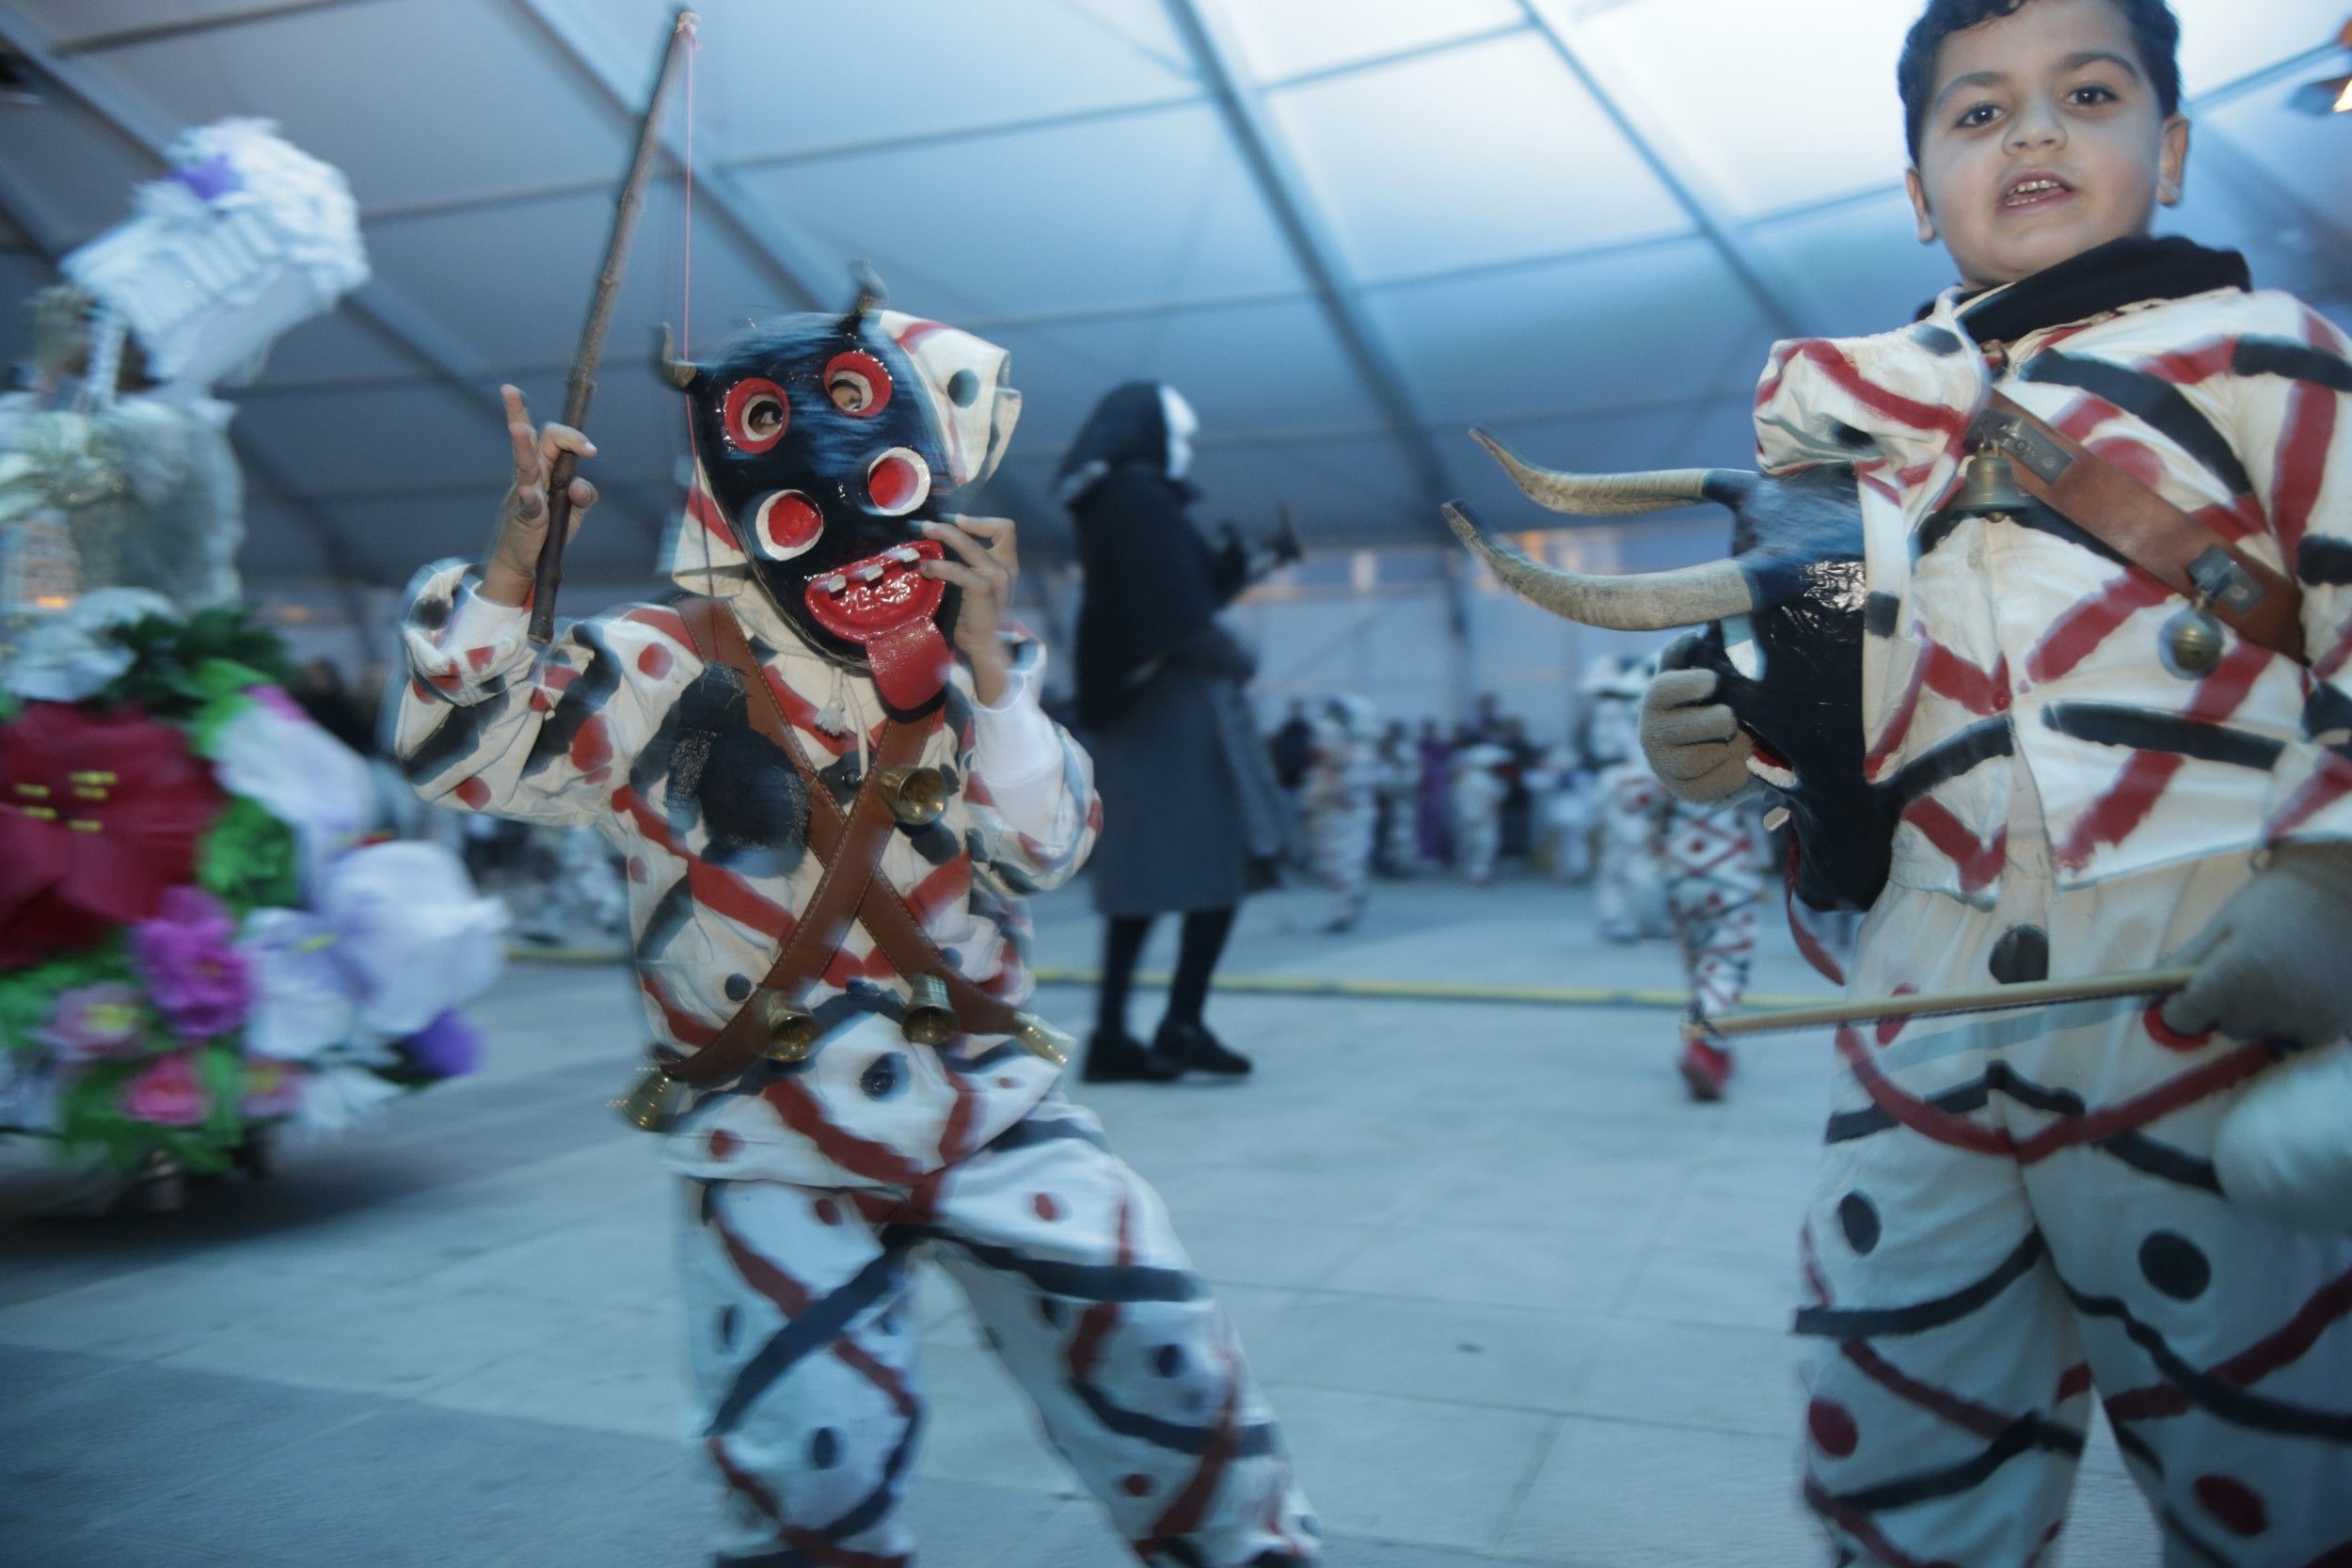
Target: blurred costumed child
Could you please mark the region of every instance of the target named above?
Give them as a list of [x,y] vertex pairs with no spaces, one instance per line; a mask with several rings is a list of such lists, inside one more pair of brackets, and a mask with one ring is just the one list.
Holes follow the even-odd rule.
[[1334,895],[1333,912],[1325,931],[1339,935],[1352,929],[1362,915],[1375,847],[1380,767],[1376,747],[1376,716],[1368,699],[1340,694],[1311,704],[1311,738],[1302,799],[1311,865],[1318,881]]
[[667,563],[679,592],[577,621],[536,653],[524,631],[554,462],[595,450],[578,431],[534,426],[508,388],[516,477],[490,559],[428,569],[408,601],[398,749],[420,790],[466,809],[595,828],[624,857],[651,1068],[628,1103],[680,1179],[681,1279],[697,1402],[698,1454],[720,1498],[719,1563],[905,1562],[912,1545],[899,1505],[924,1414],[914,1377],[909,1264],[928,1250],[948,1270],[1065,1457],[1144,1562],[1227,1567],[1315,1562],[1319,1551],[1272,1415],[1208,1286],[1192,1268],[1154,1192],[1110,1151],[1098,1122],[1058,1092],[1065,1037],[1026,1012],[1025,895],[1060,885],[1084,862],[1100,824],[1089,758],[1038,706],[1041,650],[1009,621],[1019,562],[1011,521],[950,515],[942,503],[994,468],[1019,409],[1003,350],[937,323],[876,310],[868,294],[846,317],[792,316],[739,340],[709,363],[663,362],[687,404],[696,475]]
[[1502,808],[1510,789],[1509,770],[1515,762],[1509,749],[1494,740],[1469,737],[1454,747],[1449,758],[1451,831],[1455,868],[1473,885],[1487,885],[1493,879],[1502,841]]

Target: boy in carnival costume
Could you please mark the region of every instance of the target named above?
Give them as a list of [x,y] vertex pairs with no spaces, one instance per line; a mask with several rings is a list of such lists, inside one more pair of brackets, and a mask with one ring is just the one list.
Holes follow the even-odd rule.
[[635,959],[656,1065],[628,1103],[634,1120],[665,1132],[665,1161],[684,1178],[682,1268],[703,1454],[724,1500],[718,1562],[904,1564],[911,1547],[896,1511],[920,1427],[906,1292],[910,1254],[934,1246],[1058,1448],[1149,1564],[1312,1564],[1320,1554],[1277,1428],[1224,1318],[1186,1259],[1156,1195],[1109,1151],[1095,1119],[1060,1097],[1057,1035],[1026,1013],[1022,895],[1066,880],[1084,859],[1099,824],[1088,758],[1037,706],[1039,650],[1007,622],[1017,563],[1011,522],[944,515],[937,498],[983,479],[1004,451],[1017,408],[1003,350],[938,324],[874,310],[868,295],[845,318],[798,316],[740,340],[707,367],[663,359],[688,402],[696,476],[668,565],[685,593],[579,621],[534,658],[524,619],[556,456],[594,449],[566,426],[532,427],[517,392],[506,389],[516,475],[489,561],[430,569],[410,595],[397,750],[427,797],[540,823],[593,825],[628,859]]
[[[1848,1561],[2017,1566],[2052,1560],[2096,1391],[2165,1538],[2165,1561],[2291,1568],[2352,1559],[2352,1215],[2296,1194],[2286,1144],[2233,1110],[2326,1103],[2352,1003],[2352,369],[2344,334],[2290,295],[2251,291],[2241,258],[2148,234],[2154,209],[2180,198],[2190,129],[2178,111],[2177,23],[2161,0],[1933,0],[1910,35],[1899,71],[1915,163],[1907,178],[1923,242],[1941,238],[1963,278],[1911,327],[1878,337],[1780,344],[1759,389],[1756,426],[1768,472],[1851,464],[1859,479],[1868,594],[1860,675],[1868,776],[1899,804],[1890,880],[1863,927],[1851,979],[1857,997],[2195,963],[2199,978],[2158,1008],[2120,1002],[1851,1029],[1805,1239],[1803,1332],[1823,1341],[1810,1382],[1806,1495]],[[2194,605],[2107,536],[2115,505],[1955,504],[1999,397],[2126,479],[2108,497],[2149,495],[2228,545],[2188,567]],[[1750,742],[1711,698],[1715,673],[1677,670],[1652,687],[1645,744],[1677,791],[1702,797],[1743,784]],[[2276,619],[2255,635],[2243,581],[2263,582]]]

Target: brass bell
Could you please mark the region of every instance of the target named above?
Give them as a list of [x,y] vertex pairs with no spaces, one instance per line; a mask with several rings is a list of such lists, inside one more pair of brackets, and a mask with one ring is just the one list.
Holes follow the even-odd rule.
[[1067,1066],[1075,1043],[1073,1037],[1033,1015],[1025,1013],[1018,1016],[1013,1037],[1032,1053],[1059,1067]]
[[911,1043],[933,1048],[946,1043],[961,1032],[946,982],[934,974],[914,976],[901,1027],[902,1037]]
[[885,769],[879,778],[879,787],[898,823],[918,830],[937,821],[945,813],[949,795],[946,776],[940,768],[925,766],[901,766]]
[[770,1037],[763,1053],[771,1060],[788,1066],[805,1061],[814,1051],[819,1037],[819,1026],[814,1015],[780,992],[766,992],[762,1022]]
[[671,1075],[660,1062],[650,1066],[625,1096],[611,1102],[627,1121],[643,1131],[659,1132],[664,1131],[684,1106],[688,1089],[682,1081]]
[[2033,499],[2019,486],[2013,464],[2007,453],[1988,444],[1974,451],[1963,465],[1962,485],[1945,511],[1968,516],[2014,512],[2033,505]]
[[2203,594],[2168,619],[2161,633],[2160,657],[2169,673],[2185,680],[2200,680],[2211,673],[2223,658],[2227,646],[2221,625],[2207,611],[2208,598]]

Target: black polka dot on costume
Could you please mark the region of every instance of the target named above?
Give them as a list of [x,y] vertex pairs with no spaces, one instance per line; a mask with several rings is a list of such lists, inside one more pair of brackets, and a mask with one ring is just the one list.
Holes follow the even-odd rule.
[[902,1059],[898,1053],[890,1053],[877,1057],[867,1066],[860,1080],[861,1088],[870,1099],[886,1099],[900,1086],[903,1079]]
[[728,1306],[721,1310],[717,1316],[716,1324],[717,1338],[722,1349],[730,1350],[734,1347],[739,1324],[739,1311],[735,1306]]
[[2000,984],[2028,983],[2047,979],[2049,971],[2049,946],[2046,933],[2039,927],[2023,924],[2009,927],[1997,941],[1988,959],[1988,970],[1994,979]]
[[1041,1297],[1038,1303],[1039,1314],[1044,1323],[1051,1326],[1059,1327],[1064,1320],[1064,1309],[1060,1301],[1052,1297]]
[[1173,1377],[1183,1369],[1185,1359],[1182,1347],[1171,1343],[1158,1346],[1152,1354],[1152,1366],[1155,1373],[1162,1378]]
[[2212,1268],[2207,1257],[2190,1240],[2172,1231],[2160,1230],[2150,1233],[2139,1249],[2139,1262],[2143,1275],[2157,1291],[2177,1300],[2192,1300],[2201,1295],[2211,1283]]
[[946,389],[950,401],[958,407],[968,407],[976,401],[979,388],[978,377],[968,368],[955,371],[948,380]]
[[724,993],[730,1001],[739,1002],[748,997],[753,988],[749,977],[740,974],[729,974],[723,984]]
[[1850,1192],[1838,1202],[1837,1214],[1841,1227],[1850,1245],[1856,1254],[1867,1255],[1876,1247],[1883,1234],[1882,1219],[1874,1204],[1859,1192]]
[[809,1444],[809,1457],[812,1467],[820,1470],[833,1468],[838,1462],[840,1454],[840,1437],[835,1428],[824,1427],[817,1430],[811,1436]]

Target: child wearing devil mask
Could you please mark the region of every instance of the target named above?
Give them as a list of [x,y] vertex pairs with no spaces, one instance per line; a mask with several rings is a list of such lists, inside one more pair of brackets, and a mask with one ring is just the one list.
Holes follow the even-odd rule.
[[429,569],[410,594],[396,749],[414,784],[431,800],[541,823],[593,825],[627,858],[636,967],[655,1057],[628,1109],[665,1135],[665,1162],[681,1176],[682,1264],[703,1457],[723,1498],[719,1563],[905,1562],[911,1544],[896,1513],[920,1426],[906,1291],[911,1255],[930,1248],[952,1274],[1057,1446],[1148,1563],[1308,1565],[1320,1554],[1273,1418],[1155,1194],[1108,1150],[1098,1122],[1057,1093],[1062,1037],[1025,1012],[1024,895],[1058,885],[1083,862],[1099,825],[1088,757],[1038,707],[1039,650],[1006,621],[1018,562],[1010,521],[945,515],[944,495],[985,478],[1005,448],[1018,406],[1001,349],[940,325],[871,309],[869,298],[844,319],[798,317],[738,341],[708,366],[663,360],[689,404],[696,478],[668,561],[682,594],[582,619],[534,656],[524,620],[554,459],[595,450],[576,430],[532,426],[518,393],[506,389],[516,475],[490,559]]

